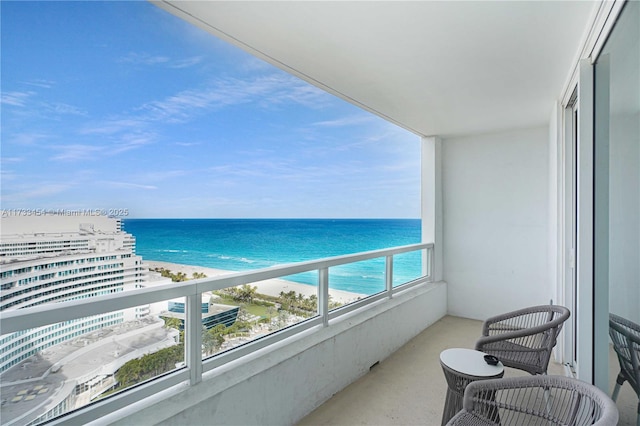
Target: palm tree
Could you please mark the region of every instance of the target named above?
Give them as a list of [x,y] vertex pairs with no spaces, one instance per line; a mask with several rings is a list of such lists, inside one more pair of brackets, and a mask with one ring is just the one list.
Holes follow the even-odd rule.
[[179,318],[171,317],[163,317],[163,318],[165,322],[164,326],[167,328],[173,328],[177,330],[181,330],[182,328],[182,322]]
[[251,303],[257,292],[257,286],[252,286],[248,284],[245,284],[238,288],[237,289],[237,296],[238,300],[247,302]]
[[276,312],[276,310],[274,306],[269,306],[266,311],[268,318],[270,324],[272,317]]
[[316,311],[317,309],[317,295],[313,294],[314,295],[309,296],[308,301],[310,310]]
[[[216,335],[216,333],[211,331],[215,329],[208,330],[203,325],[203,339],[202,343],[205,355],[210,355],[216,351],[224,342],[224,338],[220,334]],[[222,341],[220,343],[219,338],[222,337]]]

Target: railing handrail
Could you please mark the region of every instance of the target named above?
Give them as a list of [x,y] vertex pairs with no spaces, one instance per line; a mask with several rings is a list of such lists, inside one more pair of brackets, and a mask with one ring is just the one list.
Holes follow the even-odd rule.
[[1,312],[0,316],[2,335],[14,332],[60,322],[134,307],[181,297],[193,296],[205,292],[297,274],[386,256],[391,256],[408,252],[433,248],[434,243],[420,243],[313,260],[280,265],[248,271],[244,271],[199,279],[190,280],[186,282],[160,285],[149,288],[134,289],[111,295],[101,296],[80,300],[61,302]]

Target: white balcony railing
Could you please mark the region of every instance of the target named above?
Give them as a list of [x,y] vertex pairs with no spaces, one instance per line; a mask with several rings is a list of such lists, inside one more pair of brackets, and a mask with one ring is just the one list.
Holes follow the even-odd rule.
[[[268,346],[313,328],[321,329],[330,326],[331,321],[357,309],[361,309],[385,299],[391,299],[394,294],[424,283],[432,281],[433,243],[423,243],[278,266],[268,268],[140,289],[78,301],[62,302],[0,313],[2,324],[2,333],[6,334],[98,314],[106,313],[181,297],[186,298],[185,333],[185,366],[69,413],[57,419],[58,424],[83,424],[94,420],[181,383],[196,384],[202,380],[202,374]],[[317,296],[318,300],[317,315],[294,325],[205,359],[202,356],[201,302],[203,293],[316,270],[318,274]],[[385,258],[385,290],[332,310],[329,309],[329,268],[377,258]],[[408,282],[394,286],[393,267],[394,255],[422,251],[422,275]]]

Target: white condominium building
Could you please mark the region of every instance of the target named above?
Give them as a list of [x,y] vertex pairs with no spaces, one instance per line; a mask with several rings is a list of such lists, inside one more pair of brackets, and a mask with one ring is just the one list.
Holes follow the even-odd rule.
[[[137,288],[147,280],[148,272],[140,257],[135,254],[135,237],[123,231],[120,219],[98,216],[41,215],[37,216],[8,216],[0,218],[0,311],[4,312],[49,303],[107,295]],[[98,329],[142,317],[148,314],[148,307],[139,307],[85,318],[0,336],[0,373],[40,351],[51,346]]]

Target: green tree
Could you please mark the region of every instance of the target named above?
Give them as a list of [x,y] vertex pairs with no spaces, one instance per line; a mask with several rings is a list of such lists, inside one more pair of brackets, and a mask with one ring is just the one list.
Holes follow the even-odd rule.
[[165,322],[164,326],[167,328],[173,328],[177,330],[181,330],[182,326],[182,322],[180,319],[173,317],[163,317],[163,318]]
[[317,311],[318,302],[317,295],[313,294],[314,295],[309,296],[308,301],[308,308],[312,311]]
[[275,307],[273,306],[269,306],[266,311],[268,322],[271,323],[271,320],[274,315],[277,312]]
[[257,286],[252,286],[248,284],[245,284],[240,287],[235,287],[235,296],[236,300],[243,302],[252,303],[253,300],[257,292]]
[[179,344],[166,348],[162,349],[156,352],[144,355],[140,358],[129,361],[122,366],[116,373],[116,379],[118,382],[118,389],[125,388],[153,377],[175,369],[175,365],[184,360],[184,344]]
[[218,351],[221,347],[225,340],[224,336],[227,332],[227,327],[223,324],[219,324],[214,327],[208,330],[203,327],[203,350],[205,355],[210,355]]

